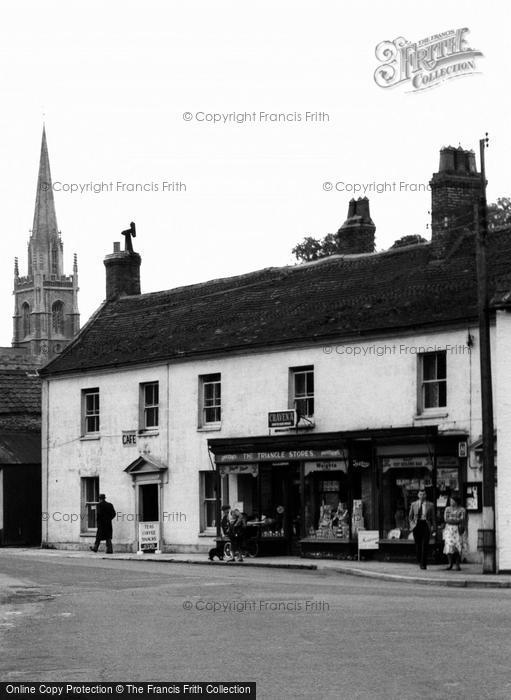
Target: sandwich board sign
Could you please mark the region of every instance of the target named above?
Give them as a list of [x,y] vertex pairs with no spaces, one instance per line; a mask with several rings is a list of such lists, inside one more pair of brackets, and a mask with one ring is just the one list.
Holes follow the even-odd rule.
[[139,547],[137,554],[142,554],[145,552],[154,552],[158,554],[161,553],[160,540],[160,525],[159,521],[146,521],[142,522],[139,522]]
[[359,529],[357,534],[358,538],[358,558],[360,561],[360,550],[373,550],[379,548],[379,539],[380,535],[378,530],[363,530]]

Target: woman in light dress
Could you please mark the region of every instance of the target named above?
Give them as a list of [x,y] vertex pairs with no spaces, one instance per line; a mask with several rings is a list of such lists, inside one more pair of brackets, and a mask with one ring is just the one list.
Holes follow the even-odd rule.
[[444,535],[444,554],[446,554],[448,559],[448,565],[447,570],[452,570],[454,564],[456,570],[459,571],[461,562],[464,544],[464,537],[466,517],[466,512],[464,508],[459,505],[457,497],[451,494],[449,501],[449,505],[445,508],[444,517],[445,522]]

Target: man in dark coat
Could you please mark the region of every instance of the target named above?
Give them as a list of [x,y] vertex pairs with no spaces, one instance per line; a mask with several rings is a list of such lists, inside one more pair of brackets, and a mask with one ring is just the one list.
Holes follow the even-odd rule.
[[112,544],[112,520],[117,515],[112,504],[106,501],[106,497],[105,494],[100,494],[96,512],[97,516],[97,532],[94,547],[90,547],[91,551],[97,552],[101,541],[106,540],[106,553],[113,553]]

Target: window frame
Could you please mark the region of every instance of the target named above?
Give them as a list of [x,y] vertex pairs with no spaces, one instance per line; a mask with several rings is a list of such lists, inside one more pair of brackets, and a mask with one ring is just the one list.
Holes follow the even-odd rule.
[[[302,366],[294,367],[289,368],[289,408],[297,411],[298,422],[301,418],[314,419],[315,405],[315,392],[314,369],[314,365],[306,365]],[[296,385],[297,377],[305,374],[305,394],[297,396]],[[305,401],[308,409],[312,401],[312,412],[301,413],[298,409],[297,403],[300,401]],[[312,375],[312,394],[308,390],[308,375]]]
[[[143,382],[139,384],[140,397],[139,404],[139,432],[143,432],[158,431],[160,424],[159,425],[160,412],[159,381],[152,381],[148,382]],[[150,387],[156,387],[157,393],[157,402],[149,403],[148,404],[146,390]],[[156,423],[149,426],[147,420],[148,412],[154,411],[156,416]]]
[[[80,530],[81,534],[88,534],[95,533],[97,529],[97,506],[99,502],[99,476],[80,477],[80,509],[81,513],[80,524]],[[95,496],[95,500],[88,500],[87,487],[89,483],[92,483],[93,496]],[[94,512],[93,525],[89,527],[89,514]]]
[[[447,386],[447,352],[444,350],[434,351],[420,353],[418,357],[418,377],[417,388],[418,410],[418,415],[426,415],[447,410],[448,403]],[[438,404],[433,406],[426,406],[426,386],[438,385]],[[425,379],[424,373],[425,367],[425,358],[436,357],[435,366],[435,377],[431,379]],[[442,355],[445,372],[443,377],[438,377],[438,358]],[[440,404],[441,391],[440,386],[443,385],[444,389],[445,402]]]
[[[220,429],[222,422],[222,385],[221,372],[211,373],[203,375],[199,375],[199,408],[198,425],[200,429]],[[219,390],[216,396],[213,389],[213,397],[206,399],[206,386],[218,386]],[[207,420],[207,411],[218,411],[218,417],[214,420]],[[206,401],[213,401],[211,405],[206,405]]]
[[[98,386],[90,389],[82,389],[81,396],[82,400],[81,419],[81,433],[83,437],[94,436],[99,436],[101,423],[100,418],[100,390]],[[88,413],[87,400],[89,396],[97,396],[97,407],[93,405],[93,409],[98,409],[94,412]],[[88,429],[90,419],[97,419],[97,427],[94,431]]]
[[30,304],[26,301],[24,301],[21,308],[22,310],[22,332],[23,338],[27,337],[31,334],[32,330],[31,325],[31,311]]
[[60,300],[55,300],[52,305],[51,310],[51,322],[52,332],[57,335],[64,335],[65,330],[64,307],[64,303]]
[[[216,535],[216,512],[217,490],[216,492],[218,474],[216,470],[199,470],[199,520],[200,534]],[[229,502],[229,490],[228,475],[220,477],[221,505]],[[207,520],[208,513],[207,508],[208,503],[214,503],[214,520],[212,525],[208,525]],[[208,476],[211,476],[212,484],[213,496],[207,497],[206,481]]]

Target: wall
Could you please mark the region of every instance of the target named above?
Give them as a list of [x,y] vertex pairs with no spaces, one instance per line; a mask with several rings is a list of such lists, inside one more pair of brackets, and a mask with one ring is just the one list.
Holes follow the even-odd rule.
[[[52,512],[80,513],[79,477],[96,475],[100,476],[100,488],[123,516],[114,522],[114,538],[117,548],[130,548],[135,540],[134,491],[131,477],[123,471],[145,448],[169,467],[167,484],[163,487],[164,540],[170,548],[197,548],[210,542],[199,536],[199,471],[211,469],[207,446],[208,438],[268,435],[267,412],[288,407],[288,371],[290,367],[312,364],[315,370],[315,432],[435,425],[442,431],[466,431],[472,441],[481,435],[477,330],[469,329],[476,342],[470,354],[466,346],[468,329],[463,329],[345,344],[334,344],[212,359],[183,361],[174,364],[50,379],[49,385],[49,409],[45,418],[49,423],[48,476],[48,522],[47,539],[49,543],[88,547],[89,539],[79,536],[79,523],[56,521]],[[428,416],[417,416],[417,351],[447,347],[448,407]],[[158,434],[140,439],[137,446],[123,448],[121,441],[122,431],[138,428],[139,382],[160,381],[160,427]],[[198,374],[222,373],[222,426],[220,430],[198,430]],[[97,441],[80,439],[81,389],[100,387],[101,403],[101,438]],[[476,528],[469,523],[470,549],[475,549]],[[470,474],[468,481],[480,479]]]

